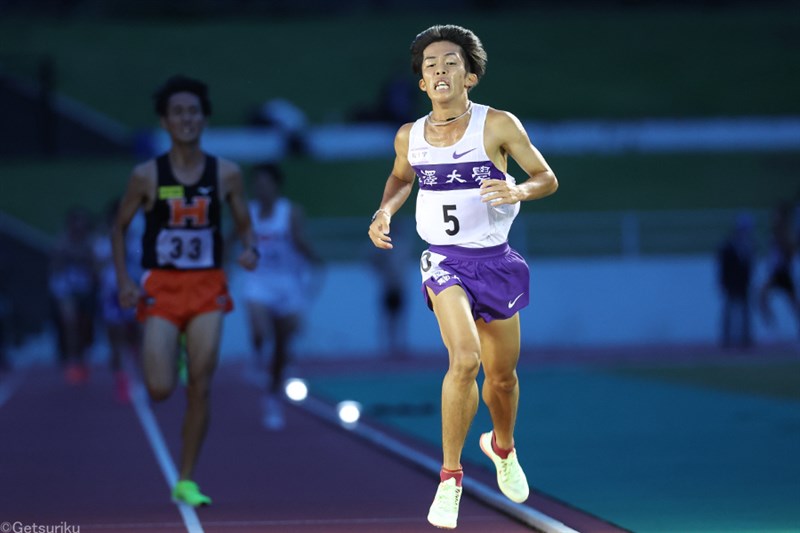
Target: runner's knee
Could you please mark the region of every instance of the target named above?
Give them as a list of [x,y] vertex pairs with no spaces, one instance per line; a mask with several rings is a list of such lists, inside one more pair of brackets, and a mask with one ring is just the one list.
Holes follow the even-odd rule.
[[486,373],[486,381],[494,390],[505,392],[511,392],[518,386],[518,379],[515,371],[505,372],[497,374],[493,374],[489,372]]
[[171,395],[173,388],[172,384],[165,381],[156,381],[148,380],[147,386],[148,394],[153,401],[159,402],[167,399]]
[[459,378],[474,380],[477,376],[480,368],[480,358],[478,353],[473,350],[464,349],[458,350],[452,351],[451,358],[450,367],[449,371]]

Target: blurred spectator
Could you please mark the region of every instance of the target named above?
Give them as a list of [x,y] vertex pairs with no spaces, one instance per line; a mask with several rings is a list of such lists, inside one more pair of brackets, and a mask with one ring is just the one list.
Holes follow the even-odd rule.
[[302,315],[308,307],[311,285],[316,277],[310,266],[320,262],[305,237],[302,211],[281,194],[283,175],[279,166],[264,163],[253,170],[252,187],[253,200],[249,203],[250,215],[260,257],[257,268],[251,272],[244,272],[244,290],[251,334],[251,341],[257,366],[261,366],[265,345],[272,340],[270,372],[264,404],[264,424],[268,429],[277,430],[284,428],[283,401],[283,388],[291,341],[300,327]]
[[796,247],[796,251],[800,254],[800,190],[799,188],[795,196],[794,205],[793,215],[794,227],[794,242]]
[[411,77],[405,74],[405,68],[402,74],[398,74],[391,77],[382,84],[377,101],[370,105],[357,108],[353,111],[350,118],[356,122],[385,122],[399,126],[405,123],[414,121],[418,117],[417,98],[421,92]]
[[10,370],[10,365],[8,361],[6,350],[6,318],[8,314],[8,301],[0,293],[0,373]]
[[761,312],[768,324],[773,324],[775,319],[770,302],[771,293],[775,290],[783,293],[788,299],[798,325],[798,333],[800,333],[800,304],[798,300],[795,283],[793,279],[793,265],[796,248],[793,220],[792,222],[793,208],[790,202],[783,202],[774,210],[771,227],[771,236],[768,261],[768,276],[761,288],[759,296]]
[[305,134],[307,123],[307,117],[301,109],[287,99],[276,98],[267,101],[256,107],[250,114],[248,121],[250,125],[272,127],[284,134],[287,140],[290,154],[301,155],[306,151]]
[[718,275],[723,294],[722,333],[722,344],[723,348],[740,347],[745,348],[752,345],[751,311],[750,294],[755,253],[754,226],[752,217],[747,214],[740,214],[737,218],[733,229],[718,252]]
[[8,286],[10,275],[8,272],[7,262],[9,259],[9,253],[5,246],[0,243],[0,373],[10,369],[10,365],[7,357],[7,345],[10,329],[7,332],[8,325],[12,310],[11,301],[8,295]]
[[97,274],[92,241],[92,218],[90,213],[82,207],[73,207],[66,215],[64,232],[57,242],[51,260],[49,286],[55,307],[55,316],[62,361],[65,367],[65,377],[69,384],[80,384],[88,381],[89,373],[84,354],[93,342],[94,330],[93,326],[97,284]]
[[[110,365],[114,379],[114,398],[121,403],[129,403],[129,381],[123,363],[124,352],[134,355],[138,352],[140,337],[140,327],[133,308],[121,308],[118,297],[118,287],[111,249],[110,232],[115,220],[120,199],[115,199],[107,206],[104,226],[95,239],[94,246],[95,259],[98,266],[99,282],[98,301],[101,319],[107,335],[110,352]],[[126,234],[128,252],[127,257],[130,273],[140,271],[141,249],[141,237],[144,227],[144,218],[140,210],[132,221]]]

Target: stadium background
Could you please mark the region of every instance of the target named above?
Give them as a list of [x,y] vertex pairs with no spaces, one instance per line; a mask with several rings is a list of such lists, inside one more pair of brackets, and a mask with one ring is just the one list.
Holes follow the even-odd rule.
[[[3,144],[0,160],[3,187],[0,210],[10,217],[2,232],[23,245],[44,244],[57,233],[67,207],[81,203],[98,214],[110,198],[120,194],[132,164],[151,154],[159,136],[149,94],[167,76],[178,71],[208,80],[214,104],[211,127],[249,133],[254,110],[268,100],[287,100],[303,115],[307,137],[343,138],[365,125],[354,118],[361,109],[375,107],[385,82],[414,83],[406,53],[412,37],[433,22],[450,21],[474,28],[484,41],[491,57],[487,76],[472,96],[542,127],[528,129],[561,179],[560,193],[526,208],[517,243],[531,258],[570,257],[712,256],[738,211],[749,210],[757,220],[761,252],[766,251],[768,210],[797,194],[799,153],[797,125],[800,71],[794,58],[800,46],[795,2],[651,2],[487,3],[451,1],[437,4],[378,2],[243,2],[6,2],[0,5],[0,77]],[[391,135],[397,124],[380,124],[382,150],[365,146],[338,158],[311,149],[302,154],[287,148],[286,135],[268,126],[259,131],[273,141],[270,149],[235,152],[245,168],[261,159],[279,159],[288,171],[287,195],[304,206],[321,253],[333,262],[364,257],[363,220],[375,209],[391,160]],[[679,138],[722,120],[733,120],[741,131],[788,120],[791,127],[773,141],[713,142],[723,124],[695,141],[648,148],[637,141],[621,146],[614,135],[655,122],[674,126]],[[707,341],[715,336],[716,292],[706,263],[697,274],[678,274],[703,305],[705,335],[653,339]],[[43,313],[15,291],[16,320],[35,321]],[[549,132],[561,125],[574,125],[566,149],[548,146]],[[593,128],[612,133],[595,144],[581,143],[580,134]],[[415,117],[424,112],[425,103],[416,92],[411,105]],[[675,315],[673,307],[665,306],[664,315]],[[413,213],[410,201],[401,215]],[[602,340],[589,335],[584,344]]]
[[[256,160],[277,157],[287,170],[287,195],[306,208],[310,233],[328,263],[324,283],[296,347],[297,359],[380,359],[382,344],[377,280],[367,263],[366,222],[375,209],[391,162],[391,151],[370,146],[360,157],[329,158],[312,151],[291,151],[284,134],[269,127],[254,133],[249,123],[254,109],[264,102],[284,98],[304,113],[308,136],[381,139],[396,126],[355,121],[356,110],[376,105],[383,83],[394,78],[412,82],[406,51],[414,34],[436,22],[458,23],[475,29],[489,51],[489,70],[472,98],[519,115],[557,173],[562,187],[554,197],[525,206],[512,238],[532,264],[534,299],[523,320],[531,417],[523,430],[538,447],[534,462],[540,489],[636,531],[746,531],[797,531],[797,467],[790,462],[797,450],[797,334],[784,301],[775,301],[781,319],[775,330],[757,322],[757,349],[732,354],[717,351],[720,300],[713,255],[739,212],[754,215],[759,246],[758,282],[764,277],[770,212],[779,202],[799,200],[800,20],[797,2],[675,1],[554,2],[396,1],[54,1],[0,1],[0,232],[4,286],[3,324],[13,364],[55,361],[46,291],[47,254],[67,209],[80,203],[99,215],[109,199],[121,193],[131,167],[158,146],[157,122],[149,98],[152,88],[177,71],[208,81],[215,109],[209,133],[246,134],[245,172]],[[371,375],[311,376],[312,390],[331,402],[357,395],[372,416],[435,446],[435,403],[440,372],[397,374],[391,368]],[[434,322],[418,298],[413,237],[405,271],[409,300],[408,342],[414,358],[443,356]],[[246,354],[246,334],[238,311],[227,322],[222,356],[233,359]],[[631,509],[632,492],[653,496],[641,509]],[[633,369],[607,366],[620,358],[637,363]],[[642,127],[653,127],[656,144],[645,143]],[[741,133],[738,141],[720,142],[732,128]],[[605,483],[592,494],[586,481],[603,478]],[[425,112],[424,98],[414,104],[418,116]],[[93,355],[103,364],[102,340]],[[770,515],[779,523],[775,528],[763,525]],[[410,202],[398,219],[412,215]],[[593,130],[601,140],[585,140]]]

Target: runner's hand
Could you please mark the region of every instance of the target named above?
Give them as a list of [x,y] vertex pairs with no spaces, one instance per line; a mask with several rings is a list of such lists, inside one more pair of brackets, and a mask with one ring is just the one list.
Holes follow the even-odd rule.
[[373,244],[377,247],[383,249],[392,249],[391,238],[389,237],[390,227],[390,215],[381,209],[376,214],[375,218],[370,225],[369,228],[368,234]]
[[514,204],[519,202],[523,199],[523,195],[518,187],[505,180],[487,179],[482,182],[480,189],[483,203],[489,202],[493,206],[505,204]]
[[237,261],[240,266],[249,271],[251,271],[255,269],[257,265],[259,257],[257,250],[251,247],[243,250],[240,254]]
[[119,303],[122,308],[131,308],[137,305],[141,292],[138,286],[128,276],[126,278],[120,281],[118,289],[118,297]]

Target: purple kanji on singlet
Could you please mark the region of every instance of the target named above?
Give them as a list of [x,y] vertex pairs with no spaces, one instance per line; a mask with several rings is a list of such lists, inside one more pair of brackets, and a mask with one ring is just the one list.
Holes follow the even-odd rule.
[[505,180],[506,176],[490,161],[475,161],[459,163],[415,165],[413,167],[419,179],[419,186],[421,190],[442,191],[473,189],[478,189],[483,181],[487,179],[494,179]]

